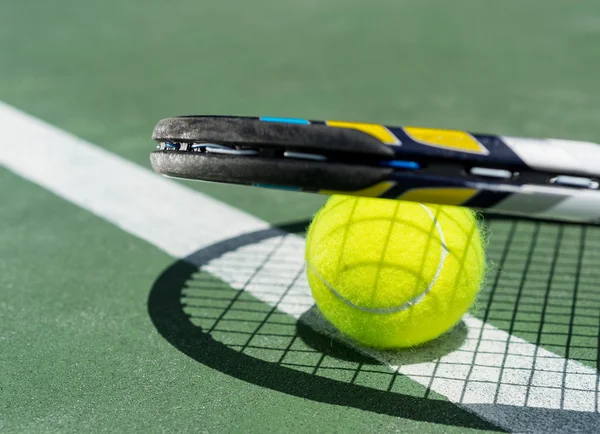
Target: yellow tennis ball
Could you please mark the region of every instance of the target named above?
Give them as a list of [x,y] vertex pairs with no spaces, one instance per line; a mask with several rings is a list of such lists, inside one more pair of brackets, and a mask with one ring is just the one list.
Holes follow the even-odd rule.
[[315,216],[307,234],[305,258],[307,263],[307,277],[318,308],[328,320],[344,334],[365,345],[378,348],[398,348],[416,346],[436,338],[457,324],[473,303],[480,289],[486,270],[483,238],[473,211],[466,208],[423,204],[411,202],[342,196],[333,196]]

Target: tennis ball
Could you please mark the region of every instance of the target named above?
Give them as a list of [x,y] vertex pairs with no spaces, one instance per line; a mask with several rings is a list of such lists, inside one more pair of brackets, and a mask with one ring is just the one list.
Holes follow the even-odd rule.
[[327,319],[344,334],[364,345],[384,349],[418,346],[435,338],[452,328],[475,301],[486,272],[484,242],[474,212],[466,208],[360,197],[332,196],[314,217],[307,234],[305,256],[308,281],[318,308]]

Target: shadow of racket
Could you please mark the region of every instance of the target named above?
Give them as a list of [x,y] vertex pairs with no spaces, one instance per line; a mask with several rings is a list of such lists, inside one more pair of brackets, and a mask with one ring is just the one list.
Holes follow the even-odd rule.
[[[177,349],[199,362],[231,376],[260,386],[299,397],[325,403],[352,407],[381,414],[455,426],[494,430],[500,429],[376,360],[351,348],[333,337],[336,333],[309,300],[298,299],[299,315],[291,315],[276,308],[278,299],[294,297],[294,274],[298,272],[296,264],[289,265],[279,239],[283,232],[302,232],[309,222],[298,222],[276,228],[248,234],[213,245],[173,264],[158,277],[150,293],[148,304],[149,314],[159,333]],[[405,350],[404,359],[416,364],[431,362],[457,349],[464,342],[467,332],[465,324],[461,323],[450,332],[417,350]],[[263,243],[268,247],[261,254],[245,254],[245,247]],[[225,282],[212,275],[230,274],[236,282]],[[287,287],[283,288],[277,278],[287,274]],[[256,269],[262,269],[262,279],[256,276]]]

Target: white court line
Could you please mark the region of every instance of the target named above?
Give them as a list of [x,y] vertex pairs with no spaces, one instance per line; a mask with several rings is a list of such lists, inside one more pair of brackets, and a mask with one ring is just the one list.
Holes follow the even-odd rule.
[[[251,232],[267,229],[269,225],[263,221],[132,163],[0,102],[0,126],[3,133],[0,151],[0,164],[23,177],[84,208],[177,258],[181,258],[215,243]],[[598,375],[596,370],[554,354],[467,315],[464,319],[469,331],[466,341],[459,349],[444,356],[437,362],[413,363],[409,352],[382,352],[361,348],[363,352],[460,405],[483,404],[570,410],[597,413],[599,409],[590,404],[598,393]],[[247,285],[244,289],[263,301],[296,318],[307,312],[312,304],[309,288],[304,277],[295,285],[290,297],[281,301],[273,291],[283,291],[285,281],[294,277],[294,271],[285,276],[278,274],[279,284],[265,290],[263,285]],[[212,274],[236,288],[241,288],[239,270],[216,259],[204,267]],[[288,255],[285,259],[298,267],[303,267],[304,239],[294,235],[283,235]],[[274,238],[247,247],[245,252],[231,252],[228,260],[251,257],[259,259],[265,243],[274,243]],[[566,374],[564,400],[557,400],[553,380]],[[194,220],[189,230],[181,230],[179,222]],[[500,364],[506,359],[503,377],[499,378]],[[477,365],[475,373],[466,374],[474,361]],[[260,273],[270,273],[268,265]],[[479,353],[474,352],[480,339]],[[479,413],[479,407],[475,406],[470,409]],[[499,400],[492,400],[497,392]],[[486,413],[486,418],[495,418]],[[530,400],[525,402],[526,393]]]

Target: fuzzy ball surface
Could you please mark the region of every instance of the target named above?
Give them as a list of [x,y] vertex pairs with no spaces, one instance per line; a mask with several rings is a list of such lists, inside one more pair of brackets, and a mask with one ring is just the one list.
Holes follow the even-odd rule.
[[343,196],[332,196],[314,218],[307,233],[305,257],[307,264],[307,275],[313,296],[319,309],[328,320],[344,334],[363,345],[384,349],[411,347],[433,340],[456,325],[473,304],[480,289],[486,272],[484,240],[474,212],[466,208],[381,199]]

